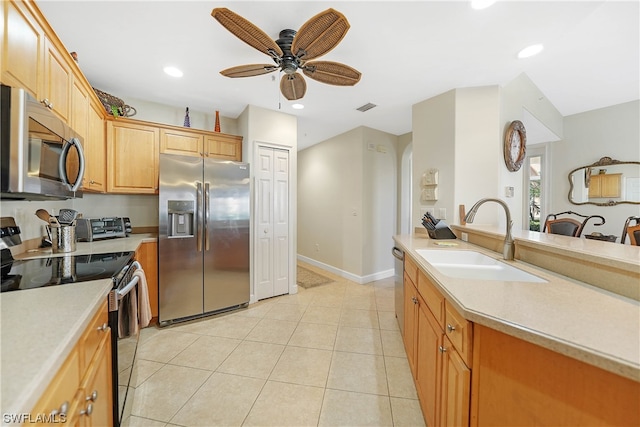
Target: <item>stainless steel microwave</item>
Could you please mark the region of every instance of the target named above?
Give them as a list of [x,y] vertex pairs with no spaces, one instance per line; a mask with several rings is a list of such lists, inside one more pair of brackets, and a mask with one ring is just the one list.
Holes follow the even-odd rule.
[[1,165],[0,186],[0,198],[5,199],[36,200],[65,199],[82,197],[81,186],[85,168],[85,160],[82,148],[82,138],[53,113],[45,104],[39,102],[22,89],[0,85],[0,161]]

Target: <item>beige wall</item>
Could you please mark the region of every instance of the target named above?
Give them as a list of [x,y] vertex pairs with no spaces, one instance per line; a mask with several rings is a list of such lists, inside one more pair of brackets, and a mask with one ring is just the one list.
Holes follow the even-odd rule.
[[386,133],[363,127],[352,130],[298,152],[298,253],[301,259],[313,262],[351,279],[363,282],[387,273],[394,266],[389,251],[392,245],[391,235],[395,234],[396,186],[396,151],[397,137]]
[[594,231],[617,236],[619,243],[624,222],[627,217],[640,215],[640,205],[625,204],[616,206],[574,205],[569,203],[568,198],[569,186],[568,175],[570,171],[578,167],[595,163],[602,157],[607,156],[617,160],[640,161],[640,100],[564,117],[564,139],[551,144],[551,154],[553,159],[552,174],[553,186],[550,212],[557,213],[569,210],[585,215],[603,215],[607,223],[598,227],[589,224],[583,234],[588,234]]

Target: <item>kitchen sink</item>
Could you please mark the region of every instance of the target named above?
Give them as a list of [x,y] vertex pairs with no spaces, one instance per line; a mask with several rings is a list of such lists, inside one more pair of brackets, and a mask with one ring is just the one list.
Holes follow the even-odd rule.
[[510,281],[541,283],[547,283],[547,280],[541,278],[481,253],[470,250],[452,250],[442,249],[438,250],[422,249],[418,249],[417,253],[443,275],[455,278],[479,280]]

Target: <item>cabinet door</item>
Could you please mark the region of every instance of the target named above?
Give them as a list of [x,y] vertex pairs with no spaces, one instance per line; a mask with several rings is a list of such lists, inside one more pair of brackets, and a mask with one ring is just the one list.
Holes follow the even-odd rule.
[[161,132],[160,153],[174,154],[199,157],[203,155],[203,136],[198,134],[192,133],[185,131],[162,129]]
[[437,426],[439,421],[441,375],[443,332],[435,318],[429,310],[424,302],[420,301],[420,307],[418,311],[417,365],[416,382],[418,395],[427,426]]
[[32,411],[30,411],[33,417],[37,416],[42,417],[43,426],[46,422],[55,423],[71,423],[63,425],[74,425],[77,418],[78,408],[78,402],[77,395],[80,384],[80,355],[78,350],[74,349],[68,357]]
[[440,426],[462,426],[467,427],[469,423],[470,397],[470,384],[471,372],[454,348],[449,339],[445,337],[443,346],[442,375]]
[[404,343],[406,352],[411,371],[414,376],[416,375],[416,350],[418,301],[417,296],[417,291],[411,280],[405,272],[404,277]]
[[158,281],[157,248],[157,242],[143,242],[136,253],[136,258],[140,263],[144,271],[147,282],[149,298],[151,309],[152,317],[157,318],[158,316]]
[[218,158],[226,160],[238,161],[242,161],[242,138],[240,137],[228,135],[216,135],[214,136],[205,136],[205,156],[214,158]]
[[86,372],[85,381],[83,382],[79,413],[84,422],[84,426],[113,426],[111,359],[111,345],[110,330],[108,330]]
[[159,129],[155,127],[123,122],[117,121],[109,121],[107,125],[108,174],[107,191],[114,193],[147,194],[156,194],[158,190],[158,165]]
[[621,174],[606,174],[602,176],[601,189],[601,197],[611,198],[615,198],[620,197],[621,193]]
[[3,43],[1,51],[2,77],[2,83],[24,88],[33,96],[37,98],[42,90],[40,86],[44,73],[44,32],[24,2],[3,1],[1,6],[4,10],[5,21]]
[[45,37],[45,48],[44,65],[43,97],[48,100],[50,108],[63,120],[68,123],[70,122],[71,100],[71,90],[72,74],[69,66],[53,44]]
[[84,189],[99,192],[105,192],[107,187],[106,184],[106,166],[107,162],[106,149],[105,124],[102,113],[102,106],[97,106],[89,102],[88,111],[88,136],[85,140],[84,148],[86,161],[85,182]]

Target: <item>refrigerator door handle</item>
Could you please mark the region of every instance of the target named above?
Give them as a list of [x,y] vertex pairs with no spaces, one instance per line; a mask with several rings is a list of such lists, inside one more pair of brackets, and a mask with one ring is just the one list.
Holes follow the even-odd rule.
[[203,198],[202,183],[198,181],[196,182],[197,192],[197,224],[196,228],[197,244],[197,251],[200,252],[202,251],[202,236],[203,214]]
[[204,200],[204,225],[205,247],[205,251],[209,251],[210,249],[209,227],[210,209],[210,193],[209,189],[210,185],[209,182],[205,183]]

